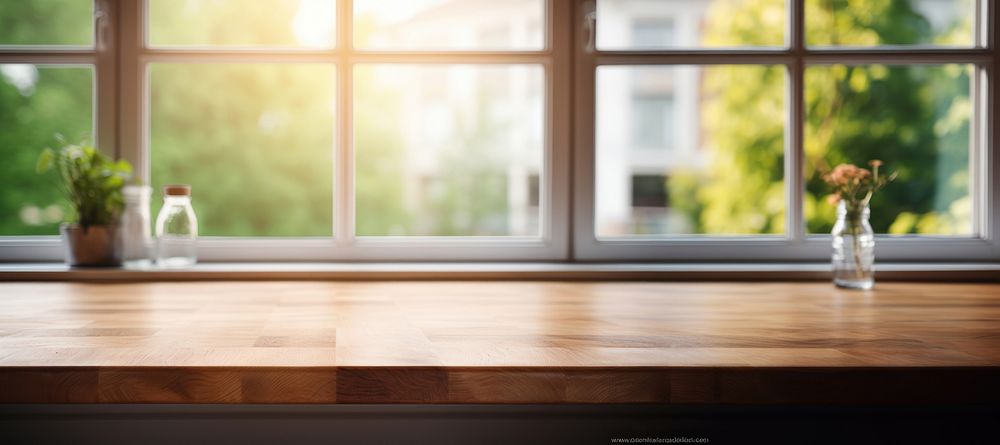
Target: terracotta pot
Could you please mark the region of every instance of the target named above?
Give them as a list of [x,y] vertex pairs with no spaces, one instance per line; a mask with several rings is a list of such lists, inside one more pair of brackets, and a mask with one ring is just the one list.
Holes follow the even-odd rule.
[[115,267],[121,265],[122,245],[121,233],[117,226],[90,226],[85,228],[76,224],[61,224],[60,230],[64,245],[66,262],[69,266],[102,267]]

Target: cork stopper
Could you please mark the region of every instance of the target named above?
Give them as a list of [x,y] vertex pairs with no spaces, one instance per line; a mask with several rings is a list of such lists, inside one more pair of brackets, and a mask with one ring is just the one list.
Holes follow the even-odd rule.
[[191,192],[191,186],[184,184],[176,184],[174,185],[167,185],[163,187],[163,192],[165,196],[190,196]]

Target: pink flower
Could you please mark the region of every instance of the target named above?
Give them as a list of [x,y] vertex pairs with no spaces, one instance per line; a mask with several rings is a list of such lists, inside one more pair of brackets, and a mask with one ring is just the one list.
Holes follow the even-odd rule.
[[831,171],[823,174],[822,178],[830,187],[833,193],[825,198],[832,206],[844,201],[849,206],[866,205],[874,193],[895,179],[896,174],[892,173],[888,177],[879,174],[879,167],[883,165],[883,161],[875,159],[868,162],[872,167],[872,171],[852,164],[840,164]]
[[836,185],[847,185],[852,183],[857,184],[868,177],[870,173],[869,171],[852,164],[840,164],[830,173],[828,181]]

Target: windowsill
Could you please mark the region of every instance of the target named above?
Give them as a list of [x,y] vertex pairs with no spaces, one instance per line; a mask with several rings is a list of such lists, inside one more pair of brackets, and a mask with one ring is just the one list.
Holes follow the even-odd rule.
[[[475,263],[249,263],[202,263],[186,269],[130,268],[70,268],[62,263],[14,263],[0,264],[0,281],[108,281],[243,280],[570,280],[587,281],[591,280],[710,281],[780,281],[784,280],[807,281],[830,279],[829,263],[706,263],[549,263],[527,262]],[[1000,263],[884,263],[877,266],[877,279],[887,281],[1000,281]]]

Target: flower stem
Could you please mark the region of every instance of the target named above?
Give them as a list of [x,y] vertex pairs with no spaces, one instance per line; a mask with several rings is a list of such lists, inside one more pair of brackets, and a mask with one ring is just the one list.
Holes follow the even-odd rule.
[[861,245],[859,237],[861,230],[861,226],[862,208],[852,206],[848,206],[846,217],[852,239],[854,263],[855,267],[855,274],[857,279],[863,279],[862,258],[860,250]]
[[852,228],[851,227],[853,242],[853,252],[855,265],[855,269],[856,275],[858,279],[863,279],[862,264],[862,260],[860,250],[860,243],[858,235],[859,231],[859,225],[855,222],[851,222]]

